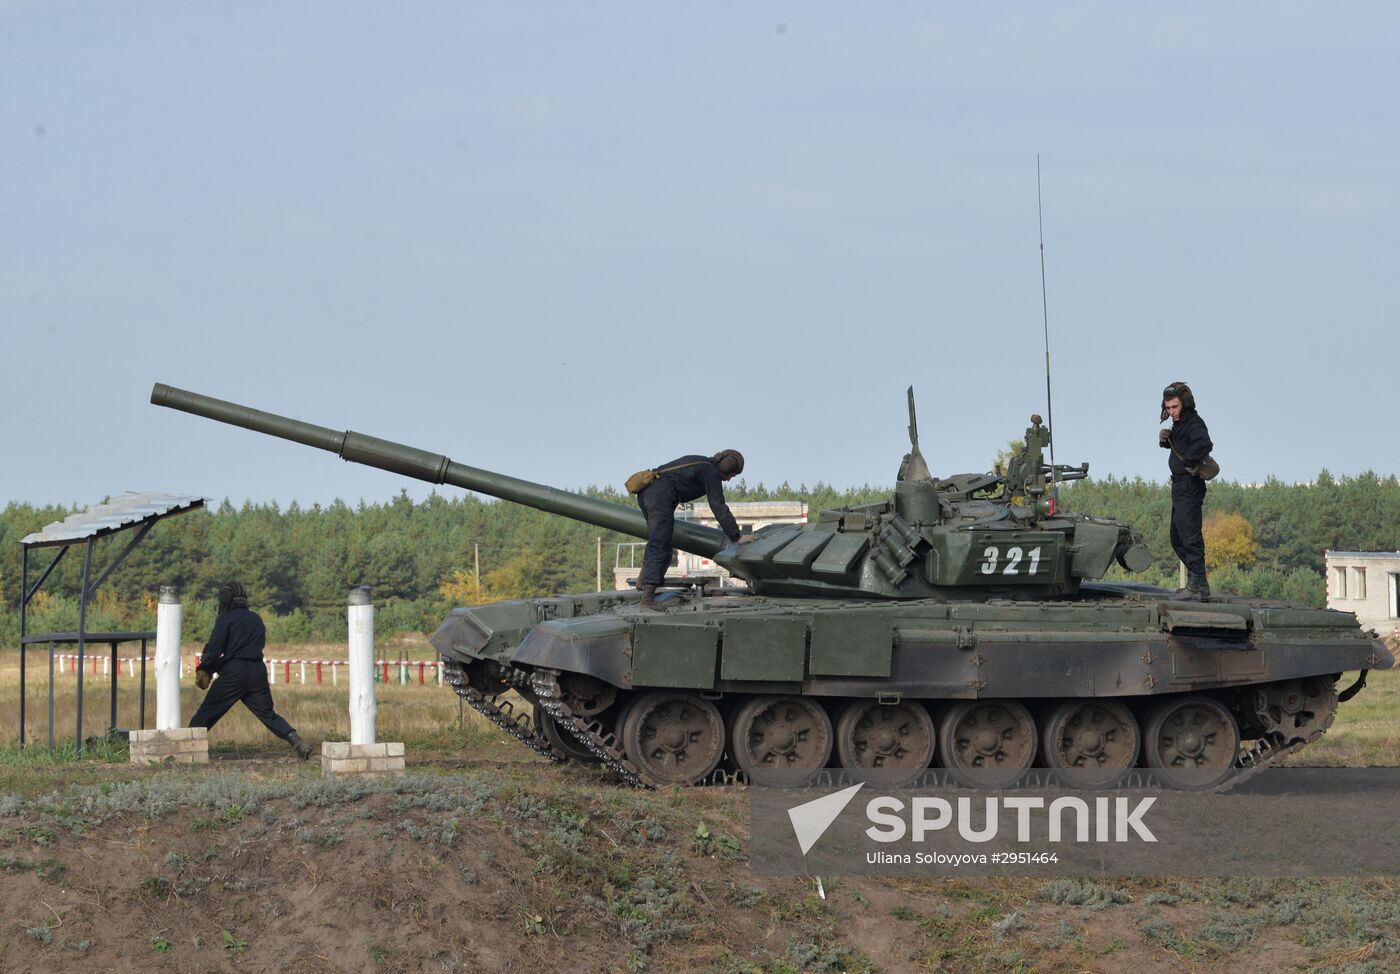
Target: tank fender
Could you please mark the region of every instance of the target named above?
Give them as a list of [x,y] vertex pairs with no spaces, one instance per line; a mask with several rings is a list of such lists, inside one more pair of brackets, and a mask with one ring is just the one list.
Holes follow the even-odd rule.
[[511,662],[518,666],[554,669],[587,674],[621,688],[630,688],[632,625],[627,619],[613,616],[553,620],[541,623],[530,629],[511,656]]
[[440,655],[468,662],[474,659],[489,658],[504,661],[537,620],[536,611],[529,600],[509,600],[482,606],[458,608],[449,613],[431,638],[430,643]]

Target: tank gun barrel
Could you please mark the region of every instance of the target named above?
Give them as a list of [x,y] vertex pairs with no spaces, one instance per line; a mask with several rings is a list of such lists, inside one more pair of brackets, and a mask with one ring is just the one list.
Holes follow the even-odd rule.
[[[361,463],[435,484],[449,484],[640,538],[647,537],[646,520],[639,510],[458,463],[445,456],[353,431],[340,431],[158,383],[150,394],[152,403],[335,453],[346,461]],[[730,543],[721,530],[679,521],[675,524],[673,541],[677,548],[711,558]]]

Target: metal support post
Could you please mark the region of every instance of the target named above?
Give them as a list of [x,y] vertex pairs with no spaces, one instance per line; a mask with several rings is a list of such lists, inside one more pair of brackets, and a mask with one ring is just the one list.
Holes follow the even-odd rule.
[[25,745],[26,739],[25,724],[26,720],[25,707],[26,692],[25,681],[25,647],[24,638],[26,634],[28,591],[28,546],[22,546],[22,567],[20,615],[20,645],[19,732],[19,744],[22,749]]
[[86,614],[88,586],[95,540],[88,538],[85,547],[84,565],[81,577],[78,634],[77,708],[76,713],[75,750],[78,757],[82,754],[83,735],[84,675],[83,671],[86,643]]
[[147,640],[143,638],[141,642],[141,659],[140,676],[139,729],[145,730],[147,671]]
[[54,677],[55,643],[51,638],[48,645],[48,750],[53,751],[55,744],[55,684]]
[[115,640],[110,645],[111,673],[110,696],[110,713],[108,729],[109,733],[117,727],[117,701],[120,666],[118,655],[118,644]]

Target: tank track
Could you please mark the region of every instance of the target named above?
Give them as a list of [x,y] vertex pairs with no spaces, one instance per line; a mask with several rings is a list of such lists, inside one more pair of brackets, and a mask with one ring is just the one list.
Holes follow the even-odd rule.
[[599,721],[588,721],[574,714],[565,702],[558,680],[559,671],[544,669],[534,670],[531,676],[531,688],[541,708],[562,728],[572,735],[580,744],[629,785],[641,789],[650,789],[654,787],[623,753],[615,736],[607,732]]
[[[580,744],[629,785],[642,789],[655,788],[624,754],[617,739],[597,721],[589,721],[574,714],[564,701],[558,678],[558,671],[541,669],[531,672],[531,688],[543,710],[576,739]],[[1282,746],[1264,738],[1256,740],[1251,747],[1241,747],[1234,766],[1235,773],[1208,791],[1215,793],[1228,792],[1321,738],[1334,722],[1339,705],[1334,705],[1321,725],[1302,739]],[[737,778],[718,773],[700,784],[746,783],[742,775]],[[555,760],[566,760],[550,748],[540,737],[548,754]],[[464,685],[464,689],[485,700],[478,691]],[[528,739],[526,743],[537,750],[542,749]],[[515,718],[518,723],[528,723],[523,716]],[[506,727],[507,731],[519,737],[513,729]],[[498,723],[486,710],[487,717]],[[533,728],[530,733],[538,737]],[[840,769],[829,769],[838,773]]]
[[489,697],[470,685],[463,664],[443,656],[444,671],[443,678],[466,703],[508,734],[518,740],[537,753],[556,763],[567,763],[568,757],[555,749],[539,731],[527,715],[517,713],[509,702],[500,699],[500,695]]

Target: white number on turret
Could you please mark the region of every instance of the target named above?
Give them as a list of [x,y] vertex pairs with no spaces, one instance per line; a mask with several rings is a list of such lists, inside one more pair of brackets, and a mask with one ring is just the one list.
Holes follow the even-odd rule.
[[[1001,570],[1001,574],[1012,576],[1022,574],[1021,565],[1024,558],[1028,558],[1029,564],[1024,573],[1032,575],[1037,573],[1042,552],[1041,546],[1024,553],[1020,546],[1013,546],[1005,551],[1005,565]],[[996,574],[1002,555],[1001,550],[994,546],[987,546],[983,553],[984,560],[980,566],[980,572],[985,575]]]
[[982,563],[980,571],[984,574],[991,574],[995,573],[999,555],[997,547],[991,546],[987,546],[983,552],[984,556],[987,560]]

